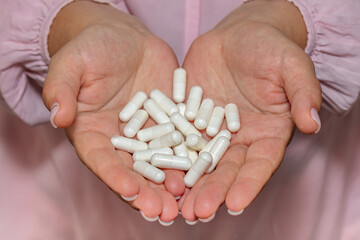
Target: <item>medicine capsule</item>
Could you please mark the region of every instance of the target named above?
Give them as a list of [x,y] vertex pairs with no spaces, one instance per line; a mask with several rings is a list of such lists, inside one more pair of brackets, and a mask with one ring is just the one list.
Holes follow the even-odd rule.
[[207,127],[214,108],[214,103],[211,99],[207,98],[203,100],[203,101],[201,104],[196,116],[194,123],[197,129],[203,130],[204,129]]
[[151,180],[156,183],[162,183],[165,179],[165,173],[161,170],[153,166],[147,162],[145,161],[135,161],[133,165],[133,167],[134,171],[140,174],[146,178]]
[[201,151],[202,152],[204,151],[209,152],[211,148],[216,141],[219,137],[223,136],[227,137],[230,141],[231,139],[231,134],[228,130],[224,129],[225,130],[222,130],[211,140],[209,142]]
[[151,159],[151,164],[156,167],[163,168],[173,169],[182,170],[189,170],[192,164],[191,160],[189,158],[171,155],[161,154],[154,154]]
[[183,139],[183,138],[182,134],[178,131],[176,130],[160,137],[149,142],[149,148],[154,149],[152,148],[156,148],[171,147],[180,144]]
[[239,130],[240,129],[240,125],[239,114],[238,108],[236,104],[230,103],[225,106],[225,113],[227,125],[228,129],[232,132],[235,132]]
[[150,94],[150,96],[167,115],[169,116],[173,113],[175,112],[179,112],[179,110],[176,104],[162,92],[160,90],[156,89],[154,89]]
[[135,113],[135,112],[143,106],[143,104],[147,98],[147,96],[145,92],[139,91],[134,96],[125,106],[119,114],[119,117],[122,122],[127,122]]
[[177,105],[179,109],[179,113],[183,116],[185,116],[186,105],[183,103],[178,103]]
[[136,161],[146,161],[150,162],[152,155],[156,154],[157,153],[164,154],[173,155],[173,151],[171,148],[167,147],[168,148],[145,149],[147,150],[138,151],[135,151],[133,154],[133,160]]
[[198,156],[198,152],[195,150],[189,147],[187,147],[189,157],[192,162],[193,165],[196,160],[197,160]]
[[201,87],[199,86],[195,86],[191,88],[188,99],[186,105],[185,117],[190,121],[193,121],[195,118],[199,108],[201,101],[203,93],[203,91]]
[[118,149],[126,151],[130,153],[134,153],[135,151],[139,151],[148,149],[148,145],[146,143],[138,141],[134,139],[128,138],[121,136],[113,136],[111,139],[111,141],[113,145],[116,149]]
[[229,147],[230,145],[230,140],[226,137],[223,136],[219,137],[211,148],[209,153],[213,156],[212,157],[213,160],[211,165],[206,172],[209,173],[213,171],[217,165],[220,160],[223,156]]
[[175,155],[178,156],[183,157],[187,157],[188,159],[189,155],[187,149],[186,143],[182,142],[181,143],[177,145],[172,147]]
[[166,113],[158,106],[154,100],[150,99],[149,99],[144,102],[144,108],[154,121],[159,124],[170,122],[170,120]]
[[181,68],[177,68],[174,72],[173,79],[173,98],[175,102],[179,103],[184,101],[185,99],[186,81],[186,73],[185,69]]
[[141,110],[137,110],[125,127],[123,131],[125,136],[130,138],[134,137],[137,133],[142,127],[148,119],[148,114],[145,110],[139,109]]
[[186,137],[186,142],[187,146],[188,146],[195,150],[199,151],[203,149],[208,143],[207,141],[200,136],[195,134],[191,134]]
[[198,158],[186,174],[184,178],[185,185],[188,187],[191,187],[195,185],[195,184],[206,171],[208,169],[212,162],[212,157],[210,153],[206,152],[201,152],[203,153],[200,153]]
[[181,133],[185,136],[187,136],[191,134],[196,134],[200,136],[201,136],[201,133],[184,117],[179,113],[174,113],[170,116],[170,120]]
[[175,128],[173,124],[169,122],[170,123],[165,123],[153,126],[148,128],[142,129],[137,133],[137,139],[143,142],[147,142],[149,141],[160,137],[175,130]]
[[212,137],[216,135],[218,133],[221,126],[223,122],[225,114],[225,111],[223,107],[218,106],[216,107],[215,107],[213,111],[208,125],[206,129],[206,131],[207,135]]

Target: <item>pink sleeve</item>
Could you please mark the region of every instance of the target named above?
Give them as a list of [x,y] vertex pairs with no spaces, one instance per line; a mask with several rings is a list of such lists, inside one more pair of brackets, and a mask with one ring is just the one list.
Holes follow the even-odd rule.
[[[50,60],[47,48],[47,38],[53,19],[62,8],[73,0],[0,0],[0,89],[1,97],[5,102],[9,108],[25,122],[31,125],[42,123],[48,121],[49,117],[49,113],[43,103],[41,96],[42,86],[47,72],[49,60]],[[128,12],[125,4],[123,0],[100,0],[96,2],[108,3],[126,12]]]
[[348,111],[353,106],[359,95],[360,87],[360,0],[288,0],[296,5],[300,10],[303,16],[308,32],[308,42],[305,51],[310,56],[314,63],[317,76],[321,84],[323,95],[323,106],[332,112],[342,114]]

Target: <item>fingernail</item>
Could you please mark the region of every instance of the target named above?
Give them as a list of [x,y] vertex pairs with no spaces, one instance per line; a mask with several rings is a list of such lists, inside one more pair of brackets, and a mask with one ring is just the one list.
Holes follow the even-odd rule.
[[126,197],[122,195],[120,196],[126,201],[133,201],[137,198],[137,194],[133,195],[135,196],[130,197]]
[[173,224],[174,222],[175,221],[165,222],[161,221],[160,218],[158,220],[161,225],[165,226],[169,226]]
[[244,209],[243,209],[239,211],[232,211],[228,209],[228,213],[233,216],[237,216],[243,213]]
[[59,108],[59,103],[55,102],[52,106],[51,108],[50,115],[50,121],[51,125],[55,128],[57,128],[56,123],[55,125],[54,119]]
[[147,217],[141,210],[140,212],[144,219],[150,222],[153,222],[158,220],[158,216],[157,216],[153,218]]
[[317,133],[320,131],[321,127],[321,123],[320,118],[318,114],[318,113],[315,108],[312,108],[311,111],[311,115],[314,121],[317,123],[318,127],[316,131],[314,132]]
[[199,218],[200,221],[204,223],[211,222],[209,221],[213,220],[216,214],[217,213],[213,213],[211,216],[205,219]]
[[189,225],[194,225],[198,223],[198,220],[192,221],[185,220],[185,222]]
[[175,197],[175,200],[181,199],[179,198],[182,196],[179,196]]

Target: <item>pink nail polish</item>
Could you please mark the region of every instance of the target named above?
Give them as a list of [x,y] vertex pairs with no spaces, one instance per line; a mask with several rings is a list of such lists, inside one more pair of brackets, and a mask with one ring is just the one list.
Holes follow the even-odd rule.
[[50,121],[51,125],[55,128],[57,128],[57,124],[56,126],[54,119],[59,108],[59,103],[55,102],[52,106],[51,108],[50,115]]
[[318,127],[316,131],[314,132],[317,133],[320,131],[321,127],[321,121],[319,116],[318,113],[315,108],[312,108],[311,111],[311,115],[314,121],[317,123]]

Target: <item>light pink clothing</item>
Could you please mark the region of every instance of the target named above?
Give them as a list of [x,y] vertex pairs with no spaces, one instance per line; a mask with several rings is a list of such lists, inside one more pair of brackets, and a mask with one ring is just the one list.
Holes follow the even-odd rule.
[[[303,14],[309,34],[306,50],[313,60],[323,91],[324,107],[320,114],[323,129],[317,135],[305,135],[297,132],[288,148],[283,163],[256,200],[238,217],[229,216],[223,205],[212,222],[188,227],[180,216],[172,226],[166,228],[157,223],[147,223],[139,214],[117,198],[79,161],[72,147],[61,130],[54,129],[47,123],[34,127],[28,126],[48,122],[49,114],[41,101],[41,89],[49,61],[46,39],[52,20],[59,10],[70,1],[50,0],[0,0],[0,89],[3,103],[0,109],[0,239],[22,240],[27,239],[174,239],[238,239],[345,240],[360,239],[360,99],[360,2],[356,0],[293,0]],[[157,0],[110,1],[115,6],[140,18],[150,30],[171,44],[181,63],[192,41],[200,34],[209,30],[232,10],[243,2],[234,0],[189,0],[179,1]]]

